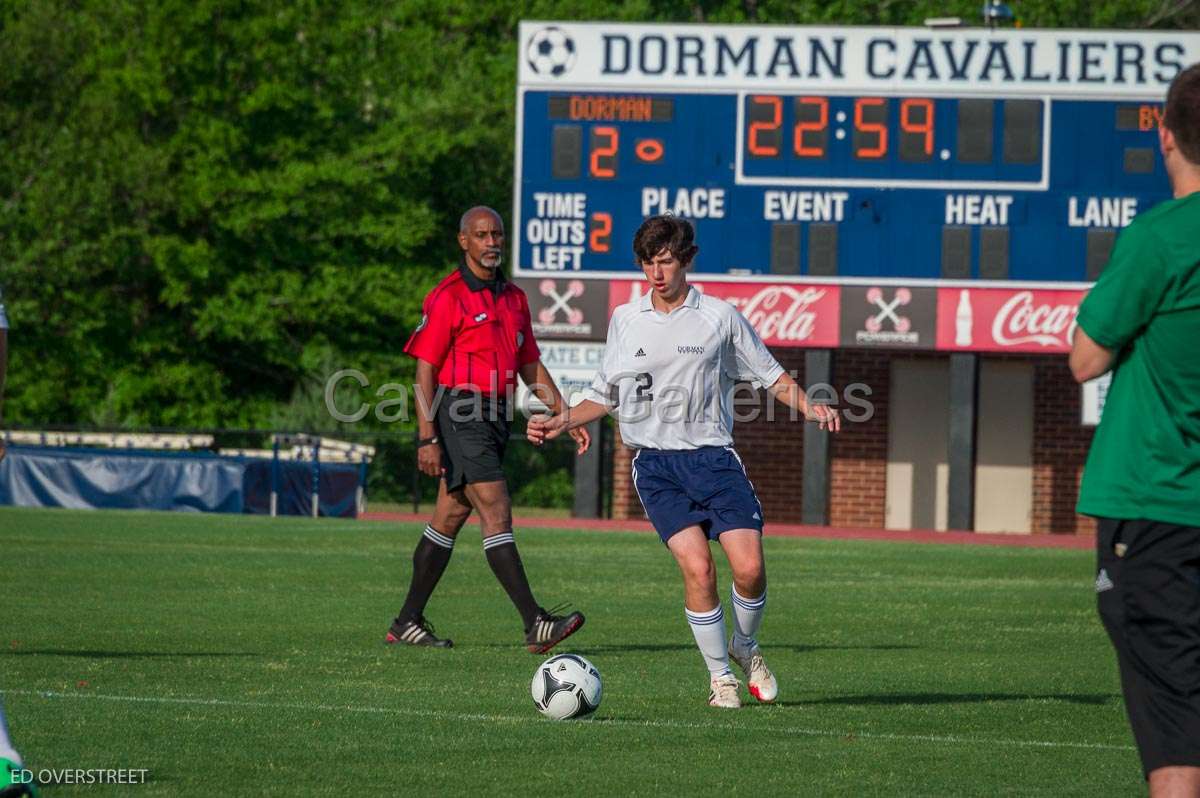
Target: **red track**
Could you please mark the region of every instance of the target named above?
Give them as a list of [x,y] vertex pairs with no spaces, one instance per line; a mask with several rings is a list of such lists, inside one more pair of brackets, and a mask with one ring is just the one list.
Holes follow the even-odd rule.
[[[900,531],[862,528],[844,528],[770,523],[765,526],[766,535],[841,540],[874,540],[906,542],[1072,549],[1090,549],[1095,545],[1093,536],[1081,535],[1043,535],[958,532],[940,532],[925,530]],[[654,532],[647,521],[629,520],[592,520],[561,518],[514,518],[514,527],[587,529],[601,531],[621,531]],[[429,516],[409,513],[368,513],[361,516],[363,520],[389,522],[428,523]]]

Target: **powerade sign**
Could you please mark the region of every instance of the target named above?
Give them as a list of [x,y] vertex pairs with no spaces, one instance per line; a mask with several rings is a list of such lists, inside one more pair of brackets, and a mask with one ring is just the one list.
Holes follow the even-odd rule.
[[907,85],[924,92],[937,89],[960,90],[969,84],[973,91],[1024,89],[1048,96],[1068,87],[1070,94],[1133,95],[1159,94],[1182,69],[1200,59],[1200,36],[1174,32],[1006,30],[960,29],[774,27],[758,26],[670,26],[582,23],[522,22],[520,39],[528,44],[519,77],[523,85],[552,85],[568,81],[573,85],[660,87],[667,78],[677,87],[780,89],[790,84],[819,85],[826,91],[904,90]]

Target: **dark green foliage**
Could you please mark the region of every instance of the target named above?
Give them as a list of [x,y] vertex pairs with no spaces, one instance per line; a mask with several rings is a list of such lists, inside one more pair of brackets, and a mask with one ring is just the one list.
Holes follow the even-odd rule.
[[[419,302],[456,256],[453,236],[460,211],[476,203],[492,204],[507,215],[511,205],[516,27],[521,18],[803,24],[919,24],[926,16],[958,15],[977,22],[980,0],[698,0],[694,3],[641,0],[497,1],[308,2],[0,0],[0,280],[12,323],[6,420],[19,424],[181,428],[248,427],[336,432],[409,429],[403,424],[383,425],[372,415],[352,426],[335,423],[323,407],[324,382],[338,368],[358,368],[372,383],[360,395],[370,401],[384,382],[410,383],[413,363],[399,351],[420,314]],[[1198,4],[1173,0],[1019,0],[1015,7],[1025,26],[1200,27]],[[530,493],[545,498],[567,479],[564,471]]]
[[405,379],[412,365],[398,352],[419,314],[419,300],[451,258],[451,219],[462,205],[480,200],[500,204],[512,128],[488,118],[504,102],[496,55],[446,20],[415,26],[407,11],[379,10],[367,2],[330,11],[322,4],[272,3],[250,12],[242,3],[122,3],[85,6],[39,2],[4,14],[0,118],[5,140],[0,181],[0,259],[13,327],[9,413],[15,422],[190,426],[262,426],[297,393],[320,386],[331,367],[357,367],[379,382]]
[[[299,405],[318,417],[323,379],[335,368],[358,367],[377,384],[408,379],[412,364],[398,352],[419,314],[419,301],[453,257],[454,224],[464,206],[487,202],[507,213],[511,204],[515,31],[520,18],[843,24],[919,24],[926,16],[958,14],[974,22],[980,2],[763,0],[514,2],[413,0],[397,3],[236,2],[7,0],[0,8],[0,274],[12,320],[8,418],[16,423],[121,426],[270,426]],[[1196,4],[1151,0],[1109,0],[1100,3],[1022,0],[1015,5],[1025,26],[1197,26]]]

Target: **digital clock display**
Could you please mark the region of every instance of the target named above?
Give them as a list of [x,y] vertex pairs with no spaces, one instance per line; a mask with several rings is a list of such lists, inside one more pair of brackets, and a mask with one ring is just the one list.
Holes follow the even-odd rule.
[[921,180],[964,181],[999,179],[1039,183],[1043,172],[1045,100],[974,98],[795,96],[749,94],[742,99],[741,158],[743,176],[755,178],[810,178],[814,183],[837,177],[878,183],[877,178],[911,184]]

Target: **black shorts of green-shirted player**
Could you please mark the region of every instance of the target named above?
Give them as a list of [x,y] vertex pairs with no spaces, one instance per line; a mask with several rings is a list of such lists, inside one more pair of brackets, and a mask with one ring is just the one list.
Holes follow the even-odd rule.
[[1200,63],[1177,74],[1168,91],[1159,132],[1160,149],[1174,198],[1142,212],[1119,234],[1111,258],[1080,306],[1069,363],[1080,383],[1112,371],[1112,379],[1084,471],[1076,510],[1098,518],[1095,588],[1099,614],[1114,647],[1129,720],[1152,796],[1200,796],[1200,361],[1195,350],[1200,334]]
[[[420,471],[440,480],[434,515],[414,550],[411,582],[404,604],[388,630],[387,643],[450,648],[453,642],[437,637],[423,612],[449,561],[456,537],[473,509],[479,513],[485,553],[489,566],[521,615],[528,651],[542,654],[580,628],[585,621],[582,613],[542,609],[534,599],[512,531],[511,503],[501,465],[508,436],[508,416],[503,405],[517,374],[548,408],[562,409],[563,399],[538,355],[525,295],[500,274],[504,233],[500,215],[486,207],[468,209],[461,219],[458,238],[464,262],[426,297],[424,318],[404,350],[417,359],[416,388],[421,444],[417,452]],[[583,431],[574,436],[580,455],[589,447],[589,436]],[[490,384],[492,395],[486,396],[474,389]],[[437,387],[458,389],[437,395]],[[495,337],[481,344],[481,336]]]
[[[624,443],[635,449],[633,480],[647,514],[679,566],[683,578],[685,615],[709,671],[709,705],[730,708],[741,706],[738,684],[728,665],[731,656],[744,671],[750,693],[762,702],[774,701],[779,688],[758,647],[757,633],[766,603],[766,573],[761,543],[762,509],[732,444],[731,397],[736,381],[751,379],[768,387],[770,395],[830,432],[840,430],[840,419],[833,407],[809,403],[803,389],[782,369],[744,317],[727,302],[706,297],[687,285],[686,273],[697,251],[690,223],[673,215],[647,218],[635,236],[632,248],[650,286],[647,294],[613,311],[602,365],[590,398],[559,415],[535,417],[527,427],[529,439],[536,445],[601,417],[615,408]],[[726,644],[724,619],[708,540],[718,540],[732,568],[733,637]]]

